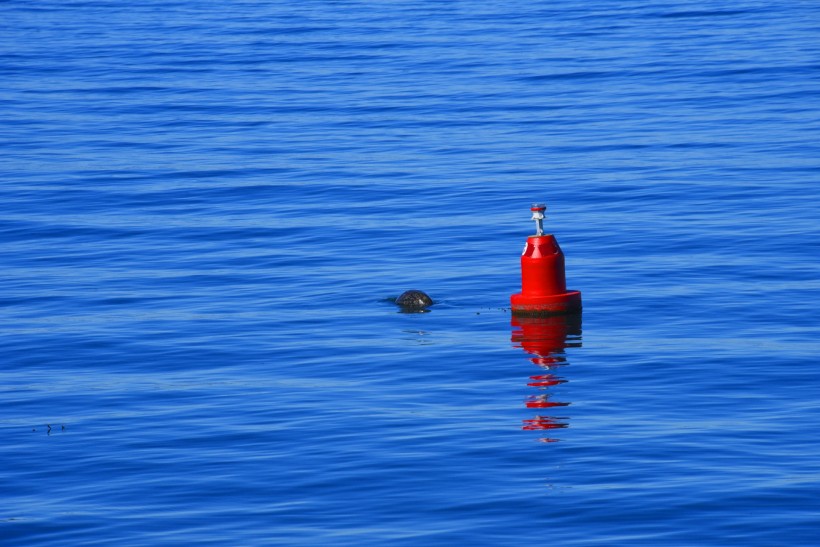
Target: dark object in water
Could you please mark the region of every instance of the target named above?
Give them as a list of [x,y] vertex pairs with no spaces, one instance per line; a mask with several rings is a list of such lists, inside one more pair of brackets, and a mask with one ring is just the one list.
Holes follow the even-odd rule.
[[421,310],[433,304],[433,300],[428,295],[422,291],[416,290],[408,290],[399,296],[395,301],[396,304],[407,310]]

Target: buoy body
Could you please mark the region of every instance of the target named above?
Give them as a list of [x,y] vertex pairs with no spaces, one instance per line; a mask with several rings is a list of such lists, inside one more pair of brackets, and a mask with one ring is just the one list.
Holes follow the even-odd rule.
[[528,237],[521,261],[522,291],[511,296],[511,306],[513,314],[524,316],[544,316],[576,313],[581,311],[581,295],[579,291],[567,290],[566,285],[564,255],[553,234],[542,234]]

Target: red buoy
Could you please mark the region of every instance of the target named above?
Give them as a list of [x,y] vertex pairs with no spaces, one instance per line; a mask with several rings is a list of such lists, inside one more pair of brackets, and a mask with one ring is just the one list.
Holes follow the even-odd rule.
[[566,288],[564,255],[553,234],[543,234],[543,221],[546,208],[544,204],[537,203],[532,205],[532,220],[536,220],[537,234],[528,237],[521,259],[522,289],[520,293],[511,296],[512,314],[523,316],[544,316],[576,313],[581,311],[581,295],[579,291],[571,291]]

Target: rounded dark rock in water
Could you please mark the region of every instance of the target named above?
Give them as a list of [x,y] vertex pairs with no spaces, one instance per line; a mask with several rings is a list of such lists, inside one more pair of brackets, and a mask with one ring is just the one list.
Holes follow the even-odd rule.
[[412,310],[421,310],[433,304],[432,299],[427,294],[422,291],[416,290],[407,290],[396,299],[395,303],[405,309]]

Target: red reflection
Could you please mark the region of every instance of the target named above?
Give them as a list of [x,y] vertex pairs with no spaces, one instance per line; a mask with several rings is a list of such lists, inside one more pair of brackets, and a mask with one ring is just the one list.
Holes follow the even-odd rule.
[[558,402],[553,402],[548,400],[549,395],[543,394],[544,395],[529,396],[525,402],[525,406],[528,408],[546,408],[560,406],[568,406],[570,403]]
[[535,381],[527,383],[528,386],[539,387],[548,387],[560,384],[566,382],[566,380],[559,379],[557,376],[550,374],[546,375],[530,376],[530,379]]
[[564,428],[568,427],[568,424],[556,421],[565,418],[537,416],[532,419],[524,420],[524,425],[521,429],[528,430],[543,430]]
[[[568,364],[565,353],[566,347],[580,347],[581,319],[580,314],[541,318],[519,317],[513,316],[511,323],[513,329],[511,339],[514,345],[521,348],[530,355],[529,361],[540,367],[546,373],[530,376],[528,386],[539,390],[539,394],[526,396],[525,403],[526,408],[543,409],[569,406],[568,402],[551,401],[554,394],[550,390],[568,381],[553,372],[558,368]],[[533,418],[523,420],[522,430],[540,431],[566,428],[568,417],[548,416],[537,415]],[[559,439],[541,437],[540,442],[554,442]]]

